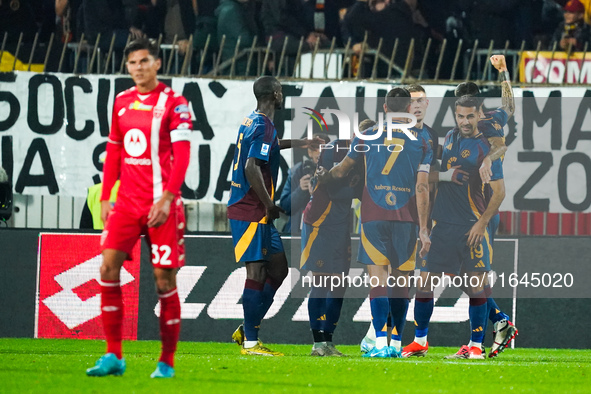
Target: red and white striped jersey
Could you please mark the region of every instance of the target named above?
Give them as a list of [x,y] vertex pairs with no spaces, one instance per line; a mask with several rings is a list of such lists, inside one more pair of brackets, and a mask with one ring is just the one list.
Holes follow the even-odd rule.
[[105,171],[105,184],[116,174],[106,174],[112,171],[118,174],[121,182],[116,205],[124,205],[131,209],[141,211],[147,210],[162,197],[164,190],[168,190],[177,196],[184,177],[184,171],[180,182],[175,182],[174,190],[169,189],[174,161],[173,144],[180,141],[188,141],[191,130],[191,117],[186,99],[161,82],[154,90],[145,94],[140,94],[135,86],[121,93],[116,97],[113,110],[111,131],[108,141],[112,148],[107,151],[120,152],[119,160],[108,156]]

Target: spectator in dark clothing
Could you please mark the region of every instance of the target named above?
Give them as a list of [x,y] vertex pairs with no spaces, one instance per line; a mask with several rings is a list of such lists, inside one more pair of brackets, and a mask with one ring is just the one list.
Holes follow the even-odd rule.
[[[391,56],[396,38],[400,40],[394,61],[399,67],[404,67],[411,39],[420,40],[424,35],[421,27],[413,21],[413,5],[416,10],[416,0],[408,0],[395,2],[391,0],[358,0],[348,11],[344,19],[345,30],[351,35],[354,52],[360,53],[365,31],[369,32],[367,44],[371,49],[377,49],[380,38],[383,38],[381,53],[387,58]],[[384,77],[388,68],[380,67],[377,75]],[[365,72],[361,71],[366,77],[371,71],[371,67],[365,67]],[[415,51],[422,47],[420,41],[415,43]],[[380,61],[381,66],[386,65]]]
[[[51,4],[52,11],[50,15],[44,15],[46,0],[20,0],[18,1],[0,1],[0,36],[3,40],[4,33],[8,33],[7,42],[10,48],[4,48],[14,53],[10,44],[18,42],[20,34],[23,33],[23,43],[32,43],[36,33],[44,31],[44,27],[48,18],[55,18],[55,14],[53,11],[54,6]],[[50,21],[53,25],[54,20]]]
[[205,47],[208,38],[209,36],[210,40],[207,49],[207,53],[205,57],[203,73],[207,73],[211,70],[213,61],[213,55],[217,53],[218,49],[217,32],[217,19],[215,15],[215,11],[219,4],[219,0],[197,0],[197,9],[194,34],[193,45],[195,52],[195,56],[200,58]]
[[55,10],[56,16],[60,18],[61,31],[62,35],[61,40],[63,42],[73,42],[78,41],[83,30],[82,4],[82,0],[55,0]]
[[[42,50],[39,50],[39,44],[48,42],[50,36],[55,30],[55,0],[6,0],[0,2],[0,43],[4,38],[7,33],[4,49],[7,55],[4,59],[5,62],[3,71],[12,71],[13,61],[7,59],[9,53],[13,55],[17,55],[17,46],[22,33],[21,45],[18,49],[18,58],[16,63],[14,63],[16,70],[26,70],[28,67],[28,60],[33,49],[33,43],[37,34],[37,45],[33,54],[32,64],[36,64],[43,63],[45,54]],[[31,70],[36,71],[40,71],[40,66],[32,66]]]
[[536,48],[539,40],[541,42],[542,48],[547,48],[550,44],[553,35],[556,30],[563,20],[563,12],[562,7],[553,0],[532,0],[532,26],[531,33],[533,38],[531,45],[525,47],[528,48]]
[[445,35],[447,28],[447,20],[454,13],[455,7],[455,0],[451,0],[443,2],[440,0],[419,0],[418,7],[428,26],[433,31],[432,36],[438,36],[438,41],[442,41]]
[[573,51],[583,51],[585,44],[591,41],[591,27],[584,22],[584,14],[585,10],[583,4],[577,0],[571,0],[564,6],[564,20],[556,30],[552,38],[552,42],[557,42],[559,49],[568,50],[571,45]]
[[114,48],[121,51],[125,46],[129,34],[133,40],[143,36],[142,27],[142,18],[146,16],[140,12],[142,9],[140,0],[83,0],[83,7],[84,29],[86,39],[93,45],[99,33],[101,34],[99,46],[104,50],[108,50],[113,34],[116,34],[116,38]]
[[504,47],[506,40],[510,40],[513,36],[513,29],[514,9],[519,1],[515,0],[460,0],[461,7],[467,15],[466,21],[473,40],[479,39],[479,48],[488,48],[491,40],[494,40],[496,47]]
[[340,10],[345,9],[351,6],[355,3],[355,0],[305,0],[304,4],[307,9],[307,12],[312,14],[313,16],[314,31],[319,34],[324,34],[329,42],[334,38],[336,38],[335,46],[342,47],[344,43],[343,43],[341,31]]
[[[218,42],[221,42],[223,34],[226,36],[224,48],[222,50],[222,62],[231,59],[234,55],[237,42],[240,36],[240,45],[239,50],[250,47],[255,36],[262,38],[257,22],[256,13],[256,4],[255,0],[221,0],[219,7],[216,10],[217,22],[217,32]],[[246,75],[247,57],[244,56],[236,61],[234,75]],[[228,74],[230,70],[230,66],[221,71],[222,74]],[[252,67],[249,73],[252,75],[256,71]]]
[[300,38],[304,36],[304,41],[303,51],[308,51],[313,49],[316,45],[316,41],[320,40],[319,45],[325,46],[328,40],[325,34],[315,30],[314,19],[314,8],[307,6],[305,0],[263,0],[263,4],[261,14],[261,18],[264,29],[265,35],[273,38],[272,46],[272,50],[279,52],[283,49],[285,37],[289,37],[286,49],[286,54],[291,55],[295,55],[298,49]]
[[175,35],[177,39],[176,43],[179,47],[179,51],[182,55],[187,51],[190,37],[194,32],[195,28],[196,12],[197,3],[192,0],[152,0],[153,8],[149,23],[146,25],[149,29],[147,32],[150,37],[157,38],[162,32],[164,44],[173,44]]
[[[311,179],[315,173],[317,164],[320,156],[320,150],[308,148],[308,158],[306,158],[289,169],[287,179],[280,198],[280,206],[289,217],[288,221],[282,231],[285,232],[290,232],[295,235],[301,233],[301,224],[303,212],[310,199],[312,192],[312,188]],[[331,139],[325,134],[316,134],[315,137],[317,136],[324,140],[327,144]]]

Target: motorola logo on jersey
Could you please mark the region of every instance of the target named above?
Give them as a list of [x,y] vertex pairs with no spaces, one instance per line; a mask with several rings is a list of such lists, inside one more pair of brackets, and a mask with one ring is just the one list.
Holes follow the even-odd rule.
[[146,151],[147,147],[147,142],[146,138],[144,134],[141,130],[137,129],[131,129],[125,134],[124,141],[124,146],[125,150],[130,156],[134,157],[138,157],[142,155]]
[[124,160],[125,163],[131,165],[150,166],[153,164],[149,158],[139,158],[141,159],[130,157],[126,157]]

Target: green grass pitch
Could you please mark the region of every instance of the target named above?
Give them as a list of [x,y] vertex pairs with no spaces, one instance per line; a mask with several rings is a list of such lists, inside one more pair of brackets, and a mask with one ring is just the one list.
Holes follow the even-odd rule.
[[314,358],[309,356],[311,345],[271,345],[272,349],[284,352],[286,357],[263,357],[241,356],[237,345],[230,343],[209,343],[183,342],[179,344],[176,360],[176,378],[157,380],[148,378],[156,365],[160,346],[159,342],[152,341],[124,342],[127,370],[123,377],[90,378],[85,376],[85,369],[92,366],[105,350],[103,341],[78,340],[0,339],[1,366],[0,371],[0,393],[79,393],[130,393],[134,392],[167,393],[229,392],[234,394],[280,392],[309,392],[320,393],[365,392],[408,393],[423,392],[454,393],[461,392],[477,393],[483,392],[565,392],[591,392],[591,350],[541,349],[508,349],[496,359],[478,360],[444,360],[443,356],[455,352],[455,348],[431,348],[425,358],[399,359],[362,359],[358,346],[339,346],[350,358]]

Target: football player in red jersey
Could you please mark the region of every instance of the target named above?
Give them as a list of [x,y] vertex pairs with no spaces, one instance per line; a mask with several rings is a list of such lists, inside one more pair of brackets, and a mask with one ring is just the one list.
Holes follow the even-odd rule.
[[[191,130],[190,115],[186,99],[157,80],[157,72],[161,65],[156,44],[146,39],[139,39],[131,42],[125,49],[128,70],[136,85],[118,95],[114,103],[111,132],[108,139],[101,204],[101,216],[106,225],[101,238],[103,261],[100,272],[102,318],[107,342],[107,351],[86,374],[92,376],[122,375],[126,367],[121,348],[123,312],[123,304],[120,283],[120,271],[124,261],[130,259],[132,250],[141,235],[145,235],[151,249],[155,281],[161,307],[160,326],[162,353],[152,377],[166,378],[174,376],[174,355],[179,336],[181,313],[176,284],[176,272],[185,262],[184,234],[185,220],[180,191],[190,159],[190,146],[189,137]],[[121,179],[118,198],[113,208],[109,201],[110,191],[117,179]]]

